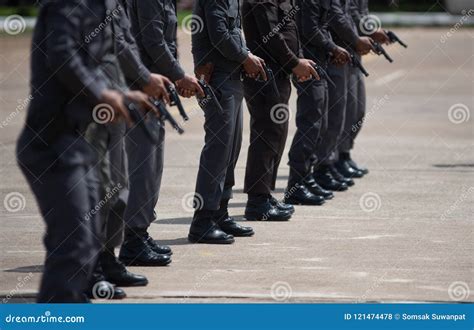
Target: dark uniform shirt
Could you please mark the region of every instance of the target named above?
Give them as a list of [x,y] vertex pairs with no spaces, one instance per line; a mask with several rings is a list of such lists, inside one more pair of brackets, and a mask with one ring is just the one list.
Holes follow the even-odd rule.
[[192,39],[192,50],[195,67],[209,63],[213,63],[215,70],[226,72],[239,72],[242,64],[248,56],[248,50],[242,34],[239,0],[196,0],[193,9],[194,19]]
[[279,72],[282,67],[288,74],[298,63],[298,59],[301,53],[297,28],[296,23],[296,14],[301,10],[300,5],[295,3],[295,0],[244,0],[242,9],[243,19],[243,26],[249,49],[254,54],[264,59],[267,64],[276,72]]
[[130,18],[132,23],[132,30],[138,45],[142,59],[146,66],[153,72],[167,76],[173,81],[183,78],[185,74],[177,59],[177,25],[176,0],[127,0],[129,7]]
[[333,38],[336,44],[341,46],[354,47],[358,38],[357,28],[352,18],[351,13],[351,0],[332,0],[331,10],[333,18],[329,20],[330,31]]
[[361,22],[363,18],[369,14],[368,0],[351,0],[351,14],[360,34],[363,34],[361,30]]
[[[32,101],[29,108],[26,121],[28,126],[34,131],[46,134],[50,131],[63,129],[65,125],[73,127],[85,127],[92,119],[92,108],[99,102],[101,94],[108,86],[108,82],[104,78],[99,66],[103,61],[104,56],[108,54],[113,47],[111,31],[107,24],[103,25],[97,24],[106,20],[106,7],[104,1],[88,0],[71,0],[67,1],[43,1],[38,22],[33,37],[31,63],[31,89]],[[100,26],[104,29],[96,33]]]

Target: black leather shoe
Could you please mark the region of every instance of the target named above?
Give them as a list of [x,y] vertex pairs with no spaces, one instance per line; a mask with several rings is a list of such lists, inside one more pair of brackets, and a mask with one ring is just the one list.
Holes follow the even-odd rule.
[[294,215],[295,209],[293,205],[284,203],[279,201],[275,198],[273,196],[269,196],[269,200],[271,204],[272,205],[280,210],[289,212]]
[[171,256],[156,253],[150,246],[148,242],[148,235],[146,234],[146,230],[136,228],[128,230],[125,235],[125,239],[120,251],[119,258],[126,266],[165,266],[171,263]]
[[304,184],[308,190],[312,193],[317,196],[321,196],[326,200],[331,200],[334,196],[334,194],[330,191],[323,188],[319,185],[313,177],[312,175],[309,175],[307,179],[304,182]]
[[216,212],[205,210],[195,211],[193,222],[192,222],[188,236],[188,240],[192,243],[213,244],[230,244],[234,243],[234,236],[228,234],[220,229],[218,225],[214,221],[214,217],[216,214]]
[[367,168],[358,166],[349,156],[349,159],[346,160],[349,165],[350,166],[355,170],[360,172],[364,174],[362,175],[366,175],[370,172],[369,171]]
[[329,168],[329,170],[331,173],[334,179],[340,182],[342,182],[346,184],[349,187],[353,186],[356,183],[350,177],[346,177],[340,173],[337,169],[335,165],[331,165]]
[[245,211],[245,216],[246,220],[251,221],[287,221],[291,218],[292,214],[290,211],[285,211],[278,208],[272,205],[268,196],[263,196],[255,198],[249,198],[249,202],[248,200]]
[[320,185],[323,189],[333,191],[346,191],[348,188],[347,184],[335,180],[331,173],[327,167],[322,167],[324,168],[319,168],[314,171],[313,173],[313,177],[318,185]]
[[126,298],[126,294],[124,290],[116,286],[111,283],[104,280],[102,280],[95,283],[87,290],[86,294],[89,299],[108,300],[121,300]]
[[286,196],[284,201],[289,204],[296,205],[309,205],[314,206],[321,205],[325,203],[325,198],[321,196],[317,196],[311,193],[305,185],[299,184],[294,186],[289,190],[286,191],[285,196]]
[[234,236],[235,237],[249,237],[255,235],[254,230],[250,227],[246,226],[242,226],[239,224],[231,217],[227,214],[223,215],[223,216],[216,220],[216,222],[220,229],[226,233]]
[[361,178],[365,175],[360,171],[356,170],[350,166],[348,162],[347,161],[343,159],[339,159],[334,165],[337,171],[342,175],[347,178]]
[[148,238],[147,236],[146,240],[151,249],[155,252],[159,254],[171,256],[173,254],[171,249],[170,247],[166,245],[162,245],[158,244],[158,241],[154,240],[152,237],[147,234]]
[[145,276],[134,274],[128,271],[123,263],[118,260],[114,255],[107,251],[102,253],[100,257],[100,261],[105,279],[110,282],[118,286],[126,287],[137,286],[145,286],[149,283]]

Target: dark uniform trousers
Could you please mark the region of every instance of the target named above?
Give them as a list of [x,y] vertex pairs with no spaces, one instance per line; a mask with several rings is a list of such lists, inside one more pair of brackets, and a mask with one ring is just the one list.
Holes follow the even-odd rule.
[[100,230],[98,234],[103,246],[112,250],[121,245],[123,238],[123,215],[128,197],[128,177],[126,165],[126,157],[124,141],[125,129],[125,123],[112,123],[105,125],[101,125],[93,123],[89,125],[85,135],[86,139],[94,148],[98,156],[98,161],[95,165],[101,183],[99,191],[99,197],[102,202],[98,218],[99,226]]
[[151,143],[144,130],[138,126],[134,126],[127,131],[126,138],[126,149],[128,157],[129,187],[130,192],[127,205],[124,216],[125,225],[130,228],[140,228],[144,229],[148,228],[154,218],[154,209],[158,201],[161,184],[163,170],[164,156],[165,132],[164,123],[162,123],[159,133],[160,138],[158,144]]
[[288,132],[289,119],[290,113],[283,114],[282,123],[277,117],[278,108],[283,109],[284,105],[289,111],[288,104],[291,92],[291,83],[289,78],[277,78],[275,79],[280,95],[279,99],[274,95],[260,82],[250,79],[245,79],[244,88],[246,102],[251,116],[250,127],[250,145],[249,145],[244,188],[244,192],[250,194],[270,194],[275,187],[278,169],[285,146]]
[[80,136],[62,134],[49,147],[39,146],[33,140],[35,135],[26,128],[21,135],[17,147],[17,158],[21,169],[35,196],[46,225],[46,233],[44,237],[44,243],[47,250],[40,290],[37,301],[41,303],[82,302],[87,302],[84,292],[89,281],[101,243],[97,235],[99,231],[96,215],[91,213],[99,200],[99,178],[93,166],[96,158],[94,151]]
[[318,81],[313,79],[309,81],[301,83],[295,83],[298,93],[297,106],[296,125],[297,129],[293,139],[289,154],[289,164],[292,171],[291,172],[290,185],[296,184],[309,174],[313,163],[317,161],[316,154],[318,148],[322,148],[322,137],[326,136],[328,125],[328,85],[325,79]]
[[232,76],[230,73],[216,70],[213,74],[210,83],[211,86],[220,92],[220,102],[224,112],[220,115],[218,111],[209,101],[204,107],[205,119],[204,127],[205,131],[205,143],[201,155],[196,187],[196,198],[203,201],[202,209],[209,210],[218,210],[220,206],[221,200],[232,199],[232,189],[235,183],[234,171],[240,152],[242,140],[242,130],[243,116],[242,112],[243,92],[243,88],[241,80]]
[[354,67],[350,66],[348,72],[348,90],[347,95],[346,118],[343,135],[342,133],[341,140],[339,144],[339,152],[349,152],[354,146],[354,141],[361,130],[366,110],[366,98],[365,79],[360,70]]
[[347,65],[340,67],[330,64],[329,64],[327,72],[334,84],[335,85],[329,84],[328,89],[328,99],[327,129],[322,133],[321,142],[316,149],[315,155],[317,159],[317,164],[322,165],[329,165],[333,163],[337,160],[338,145],[345,126],[346,106],[347,101],[348,79],[348,74],[349,66]]

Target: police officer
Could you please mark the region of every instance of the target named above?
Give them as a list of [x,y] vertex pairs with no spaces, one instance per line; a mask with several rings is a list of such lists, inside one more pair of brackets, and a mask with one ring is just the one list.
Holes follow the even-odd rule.
[[[346,109],[348,94],[348,87],[349,65],[340,66],[338,62],[330,62],[328,66],[328,74],[335,85],[329,84],[328,89],[329,98],[328,111],[328,125],[326,130],[316,151],[316,156],[318,160],[313,169],[313,176],[317,183],[325,189],[333,191],[344,191],[354,184],[353,180],[344,176],[336,169],[335,164],[338,159],[338,144],[343,133],[345,122]],[[360,37],[357,32],[357,29],[351,17],[351,6],[350,0],[333,0],[331,7],[334,17],[329,23],[331,34],[336,44],[361,54],[366,54],[372,50],[372,42],[370,38],[366,37]]]
[[[172,251],[168,246],[160,245],[149,236],[148,229],[154,219],[154,209],[158,201],[162,177],[164,157],[165,130],[163,124],[159,133],[160,141],[158,145],[153,144],[139,127],[131,128],[127,134],[127,150],[129,158],[130,182],[130,192],[125,215],[126,228],[125,239],[120,252],[120,259],[127,264],[141,266],[161,266],[169,263],[167,255],[171,255]],[[163,74],[175,83],[181,95],[187,97],[203,93],[195,77],[185,74],[177,58],[177,27],[176,0],[152,1],[127,0],[133,34],[136,39],[141,58],[151,72]]]
[[197,0],[194,4],[193,12],[195,21],[199,25],[192,37],[192,49],[197,77],[205,79],[215,90],[223,110],[222,114],[212,102],[203,102],[205,117],[205,145],[202,151],[197,179],[195,200],[196,209],[188,237],[191,242],[218,244],[229,244],[234,242],[234,236],[250,236],[254,234],[252,228],[239,226],[228,214],[228,203],[232,195],[232,188],[235,182],[234,171],[240,150],[242,138],[242,112],[243,90],[241,79],[242,69],[250,78],[255,78],[259,75],[266,79],[263,67],[264,61],[248,51],[242,35],[239,0]]
[[[128,197],[128,174],[126,166],[126,154],[124,149],[125,123],[106,123],[106,125],[90,125],[86,133],[86,138],[96,149],[100,156],[99,166],[102,184],[101,195],[102,206],[99,213],[102,228],[101,235],[103,246],[98,266],[94,275],[92,287],[99,284],[100,280],[105,279],[116,285],[123,286],[137,286],[146,285],[149,281],[143,276],[134,274],[128,271],[123,264],[115,257],[115,248],[121,245],[123,234],[123,216]],[[149,72],[141,62],[136,49],[136,45],[130,31],[130,25],[122,2],[115,0],[107,0],[108,15],[111,19],[111,26],[114,37],[114,52],[104,57],[104,63],[101,67],[106,77],[115,89],[128,92],[125,77],[133,81],[135,85],[147,91],[151,97],[160,98],[166,94],[165,83],[170,83],[166,78]],[[120,298],[119,294],[115,288],[112,298]],[[106,289],[111,290],[110,286]]]
[[[318,160],[313,156],[322,141],[321,137],[326,134],[328,119],[328,82],[324,76],[319,80],[313,80],[297,83],[298,94],[296,122],[297,128],[289,154],[290,173],[286,197],[286,201],[297,204],[321,205],[325,199],[332,199],[334,194],[318,185],[312,176],[311,170],[313,163]],[[309,58],[316,62],[323,70],[327,70],[328,63],[331,60],[339,65],[344,65],[350,61],[350,54],[343,48],[335,44],[329,32],[329,22],[338,19],[337,14],[331,10],[332,0],[315,1],[311,0],[300,0],[301,9],[298,14],[297,20],[304,52],[304,57]],[[300,191],[309,190],[310,194],[301,194]],[[311,193],[319,198],[312,197]]]
[[[361,130],[364,119],[366,108],[366,99],[365,78],[361,72],[356,67],[349,67],[348,97],[345,126],[339,146],[339,159],[335,166],[340,173],[347,177],[352,177],[359,178],[368,173],[368,169],[359,166],[352,160],[350,152],[353,148],[355,139]],[[370,37],[375,41],[381,44],[386,44],[390,41],[386,33],[380,27],[376,27],[371,31],[366,29],[363,25],[369,14],[368,4],[368,0],[351,0],[351,14],[360,35],[365,35]]]
[[[38,203],[46,225],[44,241],[47,252],[38,300],[42,303],[87,302],[86,291],[101,245],[96,236],[99,224],[93,213],[87,220],[86,215],[98,203],[100,182],[93,166],[96,160],[96,152],[84,139],[83,134],[92,120],[92,110],[97,104],[104,103],[109,105],[116,119],[124,118],[131,122],[124,104],[124,95],[110,88],[99,67],[104,57],[112,51],[113,40],[110,31],[88,38],[90,33],[106,19],[106,1],[85,0],[81,1],[50,1],[42,2],[33,38],[31,61],[31,85],[32,101],[29,107],[25,126],[17,143],[17,159]],[[128,97],[140,102],[141,94],[137,99],[137,94]]]
[[[288,103],[291,92],[290,74],[294,74],[298,80],[303,81],[313,77],[318,77],[311,60],[299,58],[300,54],[300,46],[295,19],[296,14],[299,8],[293,0],[274,0],[270,1],[244,0],[243,5],[243,26],[249,49],[264,60],[267,65],[274,73],[274,81],[262,82],[246,78],[244,85],[245,96],[251,117],[251,131],[246,170],[244,192],[248,194],[248,200],[245,212],[246,220],[255,220],[282,221],[289,220],[294,211],[294,207],[277,201],[271,194],[275,187],[278,169],[285,146],[288,132],[288,125],[290,114]],[[301,196],[310,199],[318,198],[307,193]],[[276,86],[276,92],[269,88],[273,82]]]

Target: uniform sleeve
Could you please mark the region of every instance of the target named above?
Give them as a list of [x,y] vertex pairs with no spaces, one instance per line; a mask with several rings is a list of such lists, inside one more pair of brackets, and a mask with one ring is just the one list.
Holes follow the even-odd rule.
[[116,18],[118,21],[118,28],[121,30],[115,32],[115,40],[117,47],[117,53],[121,68],[126,78],[141,87],[147,85],[150,79],[150,72],[141,61],[135,40],[131,33],[130,29],[131,27],[130,22],[127,16],[121,12],[120,16]]
[[321,18],[321,7],[318,0],[302,0],[301,3],[302,8],[301,9],[304,14],[300,15],[302,31],[309,43],[317,47],[322,47],[328,52],[334,50],[337,46],[327,34],[323,33],[322,29],[318,23]]
[[83,38],[80,27],[81,27],[86,10],[80,5],[73,1],[57,2],[49,4],[47,16],[47,53],[48,65],[61,82],[73,93],[77,95],[81,94],[85,95],[90,99],[91,103],[98,103],[103,92],[108,87],[107,83],[102,76],[99,68],[91,69],[85,65],[82,57],[84,45],[79,42]]
[[169,49],[164,37],[164,23],[165,19],[164,14],[165,12],[163,6],[164,1],[148,0],[140,0],[136,2],[136,9],[138,20],[138,24],[142,37],[143,47],[149,57],[153,60],[152,71],[169,77],[173,82],[183,78],[185,74],[178,61]]
[[278,1],[262,0],[253,0],[252,14],[255,18],[260,36],[268,36],[267,42],[261,44],[267,51],[282,67],[288,71],[290,71],[297,65],[299,60],[298,57],[299,54],[295,54],[290,48],[280,33],[278,33],[278,25],[283,23],[279,21],[278,8]]
[[241,30],[237,28],[239,35],[234,31],[232,31],[228,25],[228,16],[229,5],[228,0],[204,0],[203,5],[208,33],[212,44],[216,49],[220,51],[223,56],[232,61],[243,63],[248,56],[248,50],[246,46],[241,44],[239,40],[242,40]]
[[361,22],[364,17],[368,15],[369,15],[368,5],[368,1],[366,0],[352,0],[350,8],[351,12],[352,19],[353,19],[358,29],[360,35],[362,35],[363,34],[361,30]]
[[329,22],[329,25],[334,32],[338,35],[338,37],[352,46],[356,46],[355,45],[358,39],[358,35],[352,27],[348,17],[344,14],[340,0],[333,0],[331,6]]

